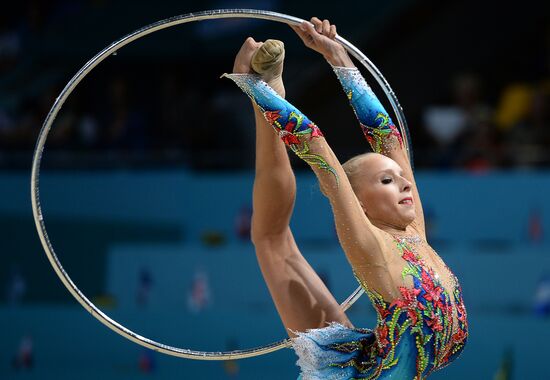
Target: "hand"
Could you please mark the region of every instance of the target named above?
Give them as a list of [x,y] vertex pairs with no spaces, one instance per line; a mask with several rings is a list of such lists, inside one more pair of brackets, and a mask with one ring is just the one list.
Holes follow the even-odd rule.
[[298,35],[302,40],[306,46],[322,54],[330,63],[336,66],[353,66],[352,62],[343,46],[335,40],[337,33],[336,26],[332,24],[326,19],[322,21],[316,17],[311,17],[311,23],[305,21],[299,26],[289,25]]
[[263,42],[256,42],[252,37],[248,37],[243,44],[240,49],[235,58],[233,69],[233,73],[252,73],[251,63],[252,57],[256,51],[258,49],[262,46]]

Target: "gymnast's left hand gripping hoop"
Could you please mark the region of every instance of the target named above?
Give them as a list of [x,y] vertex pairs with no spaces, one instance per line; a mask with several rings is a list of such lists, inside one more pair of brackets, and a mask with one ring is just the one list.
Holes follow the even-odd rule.
[[[304,20],[291,16],[269,11],[245,9],[221,9],[185,14],[156,22],[133,32],[112,43],[87,62],[67,84],[55,101],[44,122],[39,134],[33,157],[31,179],[31,198],[34,219],[42,245],[49,260],[55,271],[63,283],[80,304],[102,323],[117,333],[143,346],[162,353],[182,358],[202,360],[223,360],[240,359],[269,353],[292,345],[290,338],[252,349],[216,352],[197,351],[169,346],[144,337],[134,332],[112,319],[95,306],[79,289],[73,282],[64,269],[56,255],[47,233],[39,199],[39,177],[40,165],[46,139],[57,114],[68,97],[84,77],[88,74],[102,61],[122,47],[140,38],[157,31],[181,24],[210,19],[237,18],[249,18],[269,20],[294,25],[300,25]],[[397,117],[398,122],[412,166],[412,155],[409,146],[409,135],[403,111],[394,93],[385,79],[380,72],[361,51],[340,36],[336,36],[336,40],[344,46],[348,52],[366,67],[382,88],[388,98]],[[344,312],[364,293],[360,285],[341,305]]]

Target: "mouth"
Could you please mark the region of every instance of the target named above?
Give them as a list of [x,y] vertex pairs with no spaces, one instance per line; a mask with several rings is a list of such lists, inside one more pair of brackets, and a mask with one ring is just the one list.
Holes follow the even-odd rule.
[[405,198],[400,201],[399,200],[399,204],[411,205],[413,204],[413,200],[412,197],[407,197]]

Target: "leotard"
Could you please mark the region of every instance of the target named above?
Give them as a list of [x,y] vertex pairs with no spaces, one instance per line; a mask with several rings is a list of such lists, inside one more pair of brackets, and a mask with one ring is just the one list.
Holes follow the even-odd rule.
[[[300,379],[306,380],[321,379],[424,379],[431,373],[447,365],[457,358],[464,348],[468,333],[467,316],[458,280],[446,265],[452,285],[445,286],[437,273],[429,266],[418,252],[417,248],[424,245],[431,249],[421,236],[406,237],[391,236],[396,248],[388,254],[399,255],[403,262],[402,279],[408,279],[412,286],[398,286],[400,297],[386,301],[380,293],[368,286],[360,265],[352,266],[354,275],[369,297],[377,314],[377,326],[373,329],[348,327],[333,321],[328,326],[295,333],[297,337],[292,339],[294,349],[298,356],[297,364],[301,369]],[[325,184],[325,192],[333,205],[344,200],[335,195],[341,186],[350,191],[346,181],[338,176],[342,171],[333,159],[327,159],[325,150],[314,148],[313,139],[323,137],[318,126],[286,100],[280,97],[260,76],[253,74],[223,74],[235,82],[254,102],[262,111],[266,119],[292,151],[309,164],[321,180],[321,173],[329,174],[334,186],[326,186],[327,178],[322,179],[321,185]],[[403,141],[400,134],[381,104],[356,68],[333,67],[341,83],[366,137],[374,151],[384,154],[403,149]],[[353,264],[358,261],[349,260]]]

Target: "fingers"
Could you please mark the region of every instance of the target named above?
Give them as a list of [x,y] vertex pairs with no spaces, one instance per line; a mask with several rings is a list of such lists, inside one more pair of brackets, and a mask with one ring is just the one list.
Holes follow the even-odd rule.
[[337,35],[336,25],[331,25],[329,20],[326,19],[322,21],[316,17],[311,17],[310,22],[304,21],[298,26],[288,24],[298,35],[305,45],[316,50],[315,47],[323,45],[323,36],[324,36],[334,41]]
[[304,22],[301,26],[305,32],[305,34],[311,36],[309,37],[314,38],[318,37],[318,33],[315,26],[311,23]]
[[337,34],[336,27],[335,25],[331,25],[330,27],[330,31],[328,37],[332,39],[336,39],[335,38]]
[[303,23],[298,26],[289,25],[295,31],[306,46],[310,46],[314,41],[317,36],[317,33],[312,24],[307,22],[308,21],[304,21]]
[[336,37],[336,27],[335,25],[331,25],[329,20],[327,19],[326,19],[322,21],[318,18],[316,17],[312,17],[310,21],[313,26],[314,30],[318,33],[333,39]]
[[289,23],[289,25],[298,35],[305,43],[305,37],[309,36],[307,35],[309,34],[305,31],[305,27],[303,23],[299,26],[291,25]]
[[328,20],[326,18],[322,23],[322,30],[321,34],[328,36],[330,32],[330,26],[331,26]]
[[312,17],[310,20],[310,21],[313,25],[315,29],[318,33],[322,34],[323,30],[323,23],[320,19],[316,17]]

